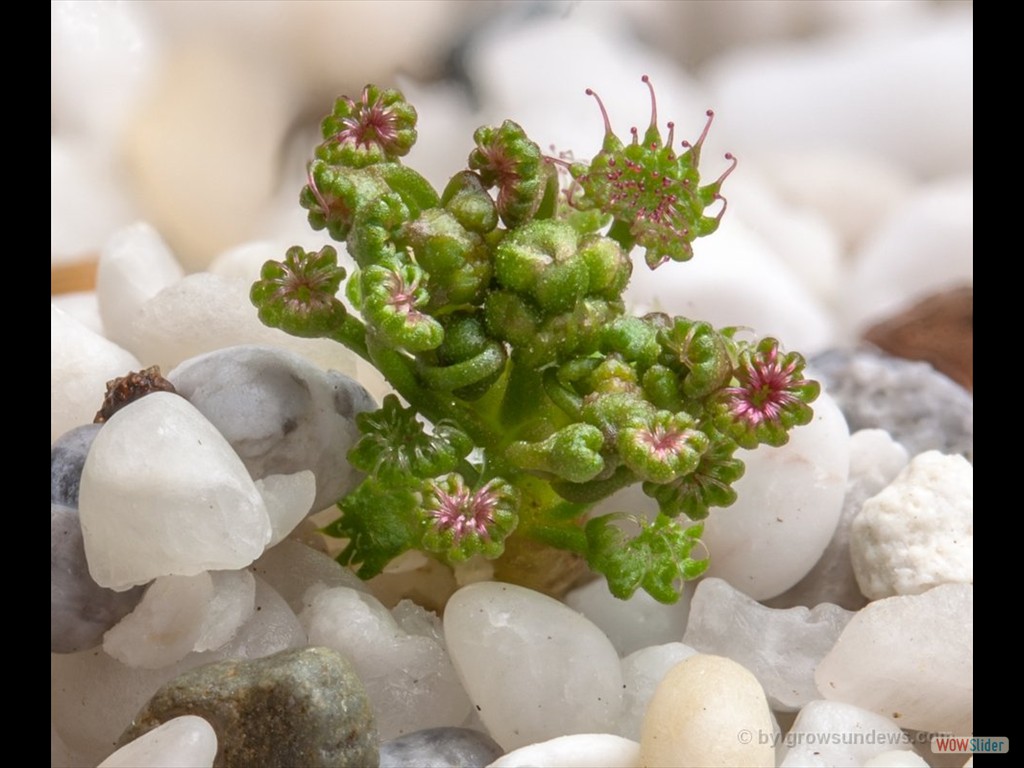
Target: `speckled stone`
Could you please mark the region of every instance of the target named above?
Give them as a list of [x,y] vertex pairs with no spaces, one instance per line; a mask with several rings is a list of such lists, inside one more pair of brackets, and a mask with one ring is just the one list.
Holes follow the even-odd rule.
[[380,746],[380,768],[482,768],[493,762],[505,752],[496,742],[484,733],[467,728],[441,727],[418,731],[384,742]]
[[936,450],[948,454],[960,453],[973,463],[973,398],[970,393],[927,363],[904,360],[867,347],[854,350],[840,349],[828,351],[812,358],[809,366],[838,404],[847,420],[851,432],[871,428],[884,429],[913,456],[928,450]]
[[280,652],[269,657],[248,661],[231,660],[214,663],[187,672],[158,689],[119,740],[122,746],[164,722],[184,714],[195,714],[209,721],[218,735],[218,750],[214,768],[250,768],[254,766],[302,766],[306,768],[365,768],[379,765],[378,735],[363,686],[345,657],[330,649],[314,647]]
[[51,446],[51,502],[77,508],[82,469],[92,442],[103,424],[87,424],[72,429],[60,436]]
[[95,647],[101,643],[104,633],[132,611],[141,599],[145,590],[142,586],[119,592],[99,586],[90,576],[77,508],[51,502],[51,653],[71,653]]

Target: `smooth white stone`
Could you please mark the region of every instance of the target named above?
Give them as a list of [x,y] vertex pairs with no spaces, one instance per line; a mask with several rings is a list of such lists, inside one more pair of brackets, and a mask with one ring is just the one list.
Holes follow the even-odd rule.
[[51,135],[50,195],[51,199],[51,264],[78,262],[85,258],[94,258],[108,237],[119,228],[128,224],[139,216],[137,204],[128,194],[126,170],[110,148],[97,146],[96,142],[79,135]]
[[470,704],[453,668],[437,628],[406,617],[401,627],[388,609],[370,595],[343,587],[321,590],[300,616],[311,645],[328,647],[338,651],[350,658],[367,691],[381,739],[386,740],[411,732],[428,728],[459,725],[469,712]]
[[622,660],[623,690],[623,713],[616,732],[629,739],[640,740],[642,725],[645,714],[656,689],[669,670],[685,659],[697,653],[695,649],[680,642],[671,642],[666,644],[647,647],[630,654]]
[[960,455],[945,455],[937,451],[928,451],[915,457],[890,485],[864,503],[860,513],[853,520],[850,535],[850,553],[854,572],[863,594],[873,599],[898,595],[919,594],[942,583],[973,583],[973,465]]
[[[971,169],[973,162],[973,26],[970,8],[962,8],[926,15],[914,24],[883,25],[873,34],[850,34],[763,47],[744,46],[727,53],[703,69],[724,134],[734,137],[736,153],[830,147],[875,153],[924,177]],[[876,5],[871,7],[877,17],[887,18]]]
[[857,583],[850,556],[850,526],[866,500],[885,488],[908,463],[907,449],[892,439],[888,432],[874,428],[856,431],[850,438],[850,468],[841,516],[832,540],[814,568],[796,586],[766,603],[775,608],[787,608],[801,605],[810,607],[829,602],[850,610],[857,610],[867,602]]
[[75,291],[51,296],[51,305],[66,313],[97,335],[104,336],[103,322],[100,316],[98,302],[94,291]]
[[854,768],[865,765],[868,760],[887,751],[909,746],[909,739],[892,719],[849,704],[819,700],[815,700],[802,709],[782,742],[783,754],[779,765],[785,768],[804,768],[808,766],[835,766],[839,768]]
[[325,370],[333,369],[352,376],[355,371],[355,354],[336,342],[326,339],[306,339],[291,336],[280,330],[262,325],[249,298],[249,291],[258,274],[249,280],[199,273],[189,275],[174,285],[163,290],[143,305],[136,319],[132,350],[142,358],[160,365],[162,370],[169,371],[184,360],[221,348],[245,344],[263,345],[287,349],[299,354]]
[[311,510],[316,494],[316,481],[314,473],[310,469],[289,474],[269,475],[254,482],[265,503],[272,531],[271,539],[267,546],[271,547],[284,540],[305,518]]
[[99,585],[120,590],[167,574],[193,575],[206,570],[233,570],[247,566],[262,553],[272,534],[265,504],[240,459],[216,429],[191,404],[175,394],[157,392],[133,402],[113,415],[96,437],[83,468],[79,504],[86,553],[93,578]]
[[106,336],[122,346],[129,347],[133,341],[133,321],[143,304],[162,290],[183,278],[184,271],[159,233],[148,222],[138,222],[120,229],[108,238],[102,249],[96,271],[96,291]]
[[494,582],[482,582],[463,587],[451,597],[444,612],[444,632],[452,661],[465,688],[492,737],[506,750],[568,734],[613,732],[622,711],[622,679],[619,657],[608,638],[590,621],[557,600],[519,586]]
[[202,663],[224,659],[253,659],[265,657],[286,649],[294,649],[309,645],[308,638],[296,614],[278,593],[260,577],[256,575],[254,607],[249,619],[233,636],[227,643],[214,650],[188,657],[205,659]]
[[622,600],[611,595],[605,579],[601,578],[569,592],[564,599],[565,604],[583,614],[607,635],[621,657],[643,648],[674,641],[681,638],[686,627],[689,605],[694,589],[692,583],[685,585],[683,593],[677,603],[669,605],[658,602],[644,590],[638,590],[630,599]]
[[208,572],[213,588],[213,594],[193,650],[200,652],[217,649],[232,639],[243,625],[251,618],[255,610],[256,583],[253,574],[247,570]]
[[863,763],[864,768],[929,768],[928,763],[919,755],[912,750],[891,750],[875,756]]
[[959,734],[972,734],[973,704],[973,586],[964,584],[940,585],[920,595],[899,596],[874,601],[857,613],[844,630],[833,649],[820,663],[815,674],[818,689],[824,698],[853,704],[894,719],[904,728],[933,732]]
[[544,742],[533,744],[513,750],[487,766],[487,768],[637,768],[641,746],[635,741],[611,734],[575,734],[555,738]]
[[711,560],[708,575],[723,578],[738,589],[758,600],[777,596],[801,580],[818,561],[833,536],[841,513],[849,468],[849,433],[844,417],[827,393],[823,392],[813,404],[814,416],[810,424],[791,430],[788,444],[778,448],[762,446],[753,451],[738,450],[736,454],[746,465],[745,475],[733,485],[739,499],[729,508],[712,510],[707,520],[703,538]]
[[51,305],[51,442],[72,428],[92,422],[104,399],[107,381],[141,368],[138,360],[129,352],[92,331],[63,311]]
[[103,650],[114,658],[129,666],[156,669],[175,663],[191,652],[199,639],[214,595],[213,584],[209,573],[201,573],[191,576],[165,576],[158,578],[151,584],[137,607],[117,624],[104,634]]
[[[258,278],[265,263],[270,260],[281,261],[289,246],[281,241],[273,240],[263,240],[250,242],[225,250],[212,260],[206,269],[208,273],[227,278],[254,281]],[[339,253],[339,258],[343,259],[348,254],[342,244],[336,244],[336,249]],[[312,246],[303,243],[307,250],[312,250]]]
[[813,608],[774,609],[762,605],[721,579],[704,578],[698,586],[691,605],[691,617],[682,641],[699,652],[725,656],[744,666],[755,675],[763,687],[773,711],[791,712],[819,697],[813,672],[821,659],[831,650],[853,613],[826,602]]
[[194,715],[184,715],[167,721],[117,750],[100,764],[98,768],[212,768],[217,752],[218,745],[216,733],[207,720]]
[[341,566],[330,556],[293,539],[286,539],[266,551],[251,567],[253,573],[265,580],[283,597],[293,611],[297,614],[310,604],[302,599],[309,588],[317,584],[327,587],[347,587],[363,592],[369,592],[366,584],[348,569]]
[[646,768],[735,767],[755,766],[771,768],[775,765],[773,745],[760,741],[757,735],[774,733],[772,717],[763,690],[751,672],[728,658],[696,653],[673,667],[656,689],[643,723],[640,745],[640,764]]
[[641,262],[636,264],[624,297],[628,308],[634,315],[657,311],[706,321],[717,327],[739,326],[752,329],[759,337],[772,336],[783,341],[785,347],[809,355],[834,345],[836,330],[832,316],[774,251],[740,219],[727,213],[718,231],[712,236],[694,241],[694,258],[684,264],[668,263],[652,271]]
[[885,219],[880,220],[878,228],[857,252],[846,289],[842,308],[849,334],[856,335],[873,324],[898,313],[913,303],[931,294],[962,285],[973,285],[974,205],[974,185],[972,175],[943,180],[924,186]]

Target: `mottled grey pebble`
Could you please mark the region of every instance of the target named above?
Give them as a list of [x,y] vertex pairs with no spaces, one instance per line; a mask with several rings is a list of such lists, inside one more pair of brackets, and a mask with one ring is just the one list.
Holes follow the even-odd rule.
[[184,714],[198,715],[210,722],[218,736],[217,768],[292,766],[308,768],[372,768],[378,765],[378,735],[363,686],[346,657],[328,648],[307,648],[284,651],[261,659],[221,661],[185,672],[158,690],[119,739],[122,746],[164,722]]
[[418,731],[384,742],[380,746],[380,768],[483,768],[504,754],[504,750],[488,735],[471,729],[454,727],[441,727]]
[[120,593],[97,585],[90,575],[86,558],[78,510],[73,507],[51,502],[51,653],[71,653],[95,647],[102,642],[103,634],[134,609],[141,599],[146,587],[140,586]]
[[255,346],[239,346],[222,349],[187,360],[167,375],[178,391],[214,424],[240,456],[254,480],[274,474],[288,474],[308,469],[316,475],[317,492],[312,511],[328,508],[357,483],[357,475],[344,458],[359,434],[354,419],[358,413],[378,407],[370,394],[356,381],[336,371],[324,372],[299,355],[284,350]]
[[961,454],[973,462],[973,395],[928,364],[893,357],[871,348],[860,348],[855,350],[839,349],[821,353],[810,360],[809,366],[838,404],[847,420],[851,432],[868,428],[884,429],[913,456],[932,449],[948,454]]
[[103,424],[87,424],[72,429],[62,435],[51,445],[51,503],[77,507],[82,469],[92,442]]

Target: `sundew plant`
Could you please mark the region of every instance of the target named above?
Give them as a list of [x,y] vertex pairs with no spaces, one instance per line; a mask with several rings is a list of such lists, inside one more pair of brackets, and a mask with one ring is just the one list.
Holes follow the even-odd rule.
[[[682,581],[702,575],[709,562],[699,541],[709,509],[734,503],[734,483],[744,472],[736,449],[786,443],[789,429],[809,422],[820,385],[803,377],[804,359],[771,338],[745,340],[735,328],[716,329],[700,320],[658,313],[638,317],[627,314],[622,296],[634,268],[631,253],[643,251],[644,269],[668,269],[693,257],[693,241],[716,231],[725,209],[721,186],[736,164],[730,154],[719,178],[703,184],[698,166],[712,114],[695,142],[676,141],[673,122],[660,134],[653,88],[644,76],[652,101],[650,125],[625,143],[615,135],[601,100],[593,92],[606,128],[602,147],[589,163],[547,156],[515,121],[477,129],[468,162],[439,192],[402,160],[416,141],[417,112],[398,90],[367,86],[358,99],[340,97],[327,118],[300,199],[311,225],[344,245],[358,267],[348,276],[331,245],[313,253],[293,246],[281,261],[267,261],[250,294],[263,323],[299,336],[333,338],[373,364],[398,393],[358,419],[361,436],[347,458],[366,478],[337,504],[341,515],[323,531],[348,541],[338,559],[369,579],[400,554],[416,548],[452,564],[477,556],[499,559],[513,542],[565,549],[605,576],[612,594],[625,599],[641,587],[662,602],[676,601]],[[658,503],[654,519],[624,511],[588,517],[593,504],[634,483]],[[352,312],[336,297],[342,285]]]

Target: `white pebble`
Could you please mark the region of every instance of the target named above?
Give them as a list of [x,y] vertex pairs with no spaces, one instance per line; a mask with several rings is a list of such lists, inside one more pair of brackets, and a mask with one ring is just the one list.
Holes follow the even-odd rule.
[[212,768],[217,752],[218,745],[216,733],[207,720],[194,715],[184,715],[167,721],[117,750],[100,764],[97,768]]
[[622,660],[623,688],[623,713],[616,732],[629,739],[639,740],[645,714],[656,689],[669,670],[685,659],[697,653],[695,649],[680,642],[671,642],[666,644],[647,647],[630,654]]
[[816,699],[803,708],[782,741],[783,753],[780,765],[786,768],[805,768],[809,766],[862,766],[870,759],[891,750],[909,746],[909,739],[892,719],[849,704]]
[[[300,616],[311,645],[333,648],[349,657],[365,687],[374,712],[381,740],[386,740],[421,729],[460,725],[470,711],[469,701],[450,662],[439,632],[422,621],[418,623],[406,614],[402,627],[382,604],[370,595],[343,587],[319,591]],[[402,609],[408,614],[411,605]]]
[[827,601],[851,610],[860,609],[867,601],[857,584],[850,556],[850,527],[865,501],[886,487],[908,463],[907,450],[892,439],[887,431],[876,429],[864,429],[850,436],[850,468],[841,516],[832,540],[814,568],[794,587],[768,602],[772,607],[816,606]]
[[864,768],[929,768],[928,763],[919,755],[912,750],[891,750],[875,756],[863,763]]
[[555,738],[515,749],[487,766],[487,768],[635,768],[639,764],[640,746],[637,742],[611,734],[574,734]]
[[317,584],[327,587],[346,587],[365,592],[369,591],[367,585],[348,569],[343,567],[329,556],[293,539],[287,539],[270,548],[251,566],[253,572],[266,581],[281,595],[297,615],[309,604],[302,599],[309,588]]
[[207,572],[190,576],[164,576],[156,579],[148,589],[137,607],[116,625],[105,633],[103,643],[104,651],[128,666],[158,669],[179,661],[192,651],[201,633],[214,593],[212,580]]
[[243,625],[251,618],[255,610],[255,600],[256,586],[253,574],[247,570],[208,572],[213,588],[213,594],[193,650],[200,652],[219,648],[232,639]]
[[686,627],[689,605],[694,590],[693,583],[686,584],[678,602],[669,605],[658,602],[644,590],[639,590],[627,600],[616,598],[610,593],[606,579],[600,578],[569,592],[564,599],[566,605],[580,612],[595,624],[606,634],[622,657],[646,647],[676,641],[681,638]]
[[303,470],[295,473],[270,475],[255,481],[255,485],[265,503],[272,530],[272,535],[268,547],[273,546],[282,541],[300,524],[311,511],[316,494],[316,481],[314,473],[310,470]]
[[683,641],[700,652],[725,656],[741,664],[753,673],[764,688],[773,710],[786,712],[795,711],[818,696],[813,673],[817,665],[831,649],[854,613],[828,603],[809,608],[774,609],[762,605],[721,579],[704,578],[698,586],[691,605],[691,616]]
[[774,747],[758,738],[759,734],[774,733],[772,717],[763,690],[751,672],[730,659],[712,655],[696,654],[679,663],[669,671],[656,690],[645,717],[641,736],[640,765],[651,768],[727,767],[771,767],[775,766]]
[[142,305],[160,291],[182,279],[184,271],[159,233],[147,222],[136,222],[117,231],[107,239],[101,252],[96,274],[96,291],[106,336],[117,343],[127,347],[133,343],[133,322]]
[[483,582],[462,587],[450,599],[444,613],[444,631],[452,662],[491,736],[506,750],[568,734],[613,732],[622,710],[622,679],[619,657],[608,638],[588,620],[559,601],[531,590],[510,584]]
[[97,435],[83,468],[79,504],[86,552],[92,577],[102,586],[120,590],[168,574],[192,575],[207,570],[232,570],[247,566],[262,553],[272,534],[266,506],[240,459],[219,432],[188,402],[175,394],[156,392],[134,402],[114,414]]
[[239,345],[262,345],[288,349],[301,355],[323,369],[333,369],[351,375],[355,372],[355,355],[342,345],[331,340],[297,338],[262,324],[249,298],[249,291],[258,274],[249,279],[223,277],[206,273],[190,274],[159,293],[143,305],[136,317],[132,349],[136,354],[168,371],[186,359],[221,348]]
[[101,406],[106,392],[106,383],[110,380],[141,368],[138,360],[129,352],[92,331],[63,311],[51,305],[51,442],[72,428],[93,422],[94,416]]
[[973,585],[949,584],[936,587],[920,595],[897,596],[872,602],[854,616],[839,638],[835,646],[819,665],[815,675],[818,688],[824,698],[853,704],[894,719],[902,728],[957,734],[972,734],[973,702]]
[[823,392],[813,404],[814,418],[810,424],[791,430],[788,444],[778,448],[762,446],[753,451],[738,450],[736,455],[744,461],[747,472],[733,485],[739,499],[730,507],[712,510],[705,527],[704,540],[711,560],[708,574],[724,579],[738,589],[758,600],[777,596],[801,580],[818,561],[832,537],[841,513],[849,466],[849,433],[844,417],[827,393]]
[[945,455],[937,451],[929,451],[915,457],[890,485],[864,503],[861,512],[853,520],[850,536],[850,552],[854,571],[862,592],[871,599],[900,595],[919,594],[937,585],[947,583],[973,583],[973,465],[960,455]]

